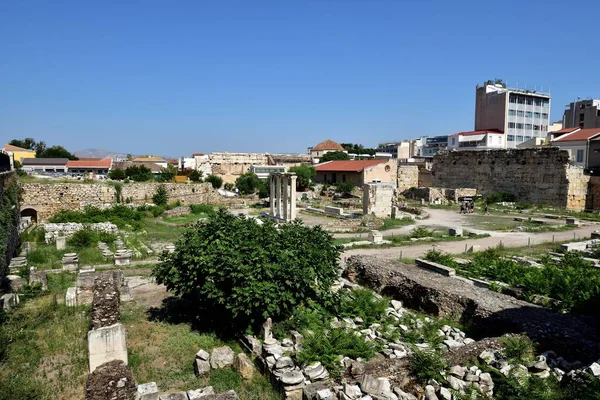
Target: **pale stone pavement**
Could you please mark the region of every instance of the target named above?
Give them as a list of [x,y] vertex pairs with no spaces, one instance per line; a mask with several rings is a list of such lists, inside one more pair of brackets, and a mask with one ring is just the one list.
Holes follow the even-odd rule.
[[[435,243],[435,248],[446,253],[459,254],[464,252],[466,246],[479,245],[481,250],[491,247],[495,247],[501,243],[507,247],[523,247],[528,245],[530,240],[532,245],[556,241],[556,242],[567,241],[575,239],[589,239],[591,233],[596,230],[600,229],[600,225],[596,223],[590,223],[590,225],[585,226],[568,231],[556,232],[533,233],[517,232],[493,232],[494,236],[483,238],[470,240],[442,242]],[[427,244],[385,248],[353,249],[349,249],[343,253],[343,257],[359,254],[381,256],[381,257],[398,259],[401,253],[403,258],[417,258],[423,256],[426,252],[434,247],[432,242]]]

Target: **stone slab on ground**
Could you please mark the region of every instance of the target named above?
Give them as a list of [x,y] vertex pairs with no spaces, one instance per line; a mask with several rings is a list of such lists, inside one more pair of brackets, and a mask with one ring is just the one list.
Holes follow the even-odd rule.
[[120,360],[127,364],[128,360],[125,332],[125,328],[122,324],[118,323],[113,325],[96,329],[90,330],[88,334],[89,371],[92,372],[100,365],[113,360]]
[[417,267],[378,257],[357,255],[349,257],[346,261],[348,268],[352,270],[359,282],[381,293],[402,301],[407,307],[464,322],[471,321],[482,335],[495,336],[512,332],[524,332],[535,341],[539,342],[543,349],[551,349],[560,353],[571,354],[575,358],[585,362],[595,361],[600,351],[600,338],[593,327],[576,317],[568,314],[560,314],[533,304],[505,295],[477,287],[458,279],[450,278],[421,269]]

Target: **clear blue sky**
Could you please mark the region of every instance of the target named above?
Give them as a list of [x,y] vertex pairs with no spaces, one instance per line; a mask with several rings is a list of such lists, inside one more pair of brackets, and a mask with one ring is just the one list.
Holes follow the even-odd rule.
[[363,0],[231,1],[227,0],[161,1],[28,1],[0,0],[0,139],[31,137],[74,150],[97,148],[126,152],[182,155],[194,152],[231,151],[304,152],[307,147],[327,138],[373,146],[382,141],[451,133],[473,128],[475,85],[487,79],[502,78],[511,86],[552,89],[552,120],[561,120],[564,105],[576,97],[600,97],[599,54],[595,28],[600,14],[600,1],[585,1],[574,7],[568,2],[556,0],[491,1]]

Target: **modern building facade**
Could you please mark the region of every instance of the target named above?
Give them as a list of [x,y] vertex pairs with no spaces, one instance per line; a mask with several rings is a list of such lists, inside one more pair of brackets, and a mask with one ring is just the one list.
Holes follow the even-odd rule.
[[583,129],[600,128],[600,99],[588,99],[586,100],[580,100],[573,102],[566,106],[563,117],[563,128],[569,128],[578,127]]
[[418,156],[424,158],[432,158],[436,154],[448,147],[448,135],[444,135],[442,136],[426,137],[423,144],[418,150]]
[[486,84],[476,87],[475,122],[474,131],[495,129],[506,133],[506,148],[515,148],[519,144],[536,137],[545,137],[549,131],[550,119],[550,95],[527,90],[507,88],[505,84]]
[[23,170],[30,173],[43,173],[47,172],[56,173],[67,173],[67,164],[70,160],[67,158],[23,158],[22,160]]
[[319,183],[333,184],[344,183],[352,183],[361,188],[364,183],[379,182],[391,183],[396,185],[397,181],[397,173],[398,167],[397,160],[338,160],[323,163],[315,166],[316,174],[312,180]]
[[506,149],[506,136],[502,131],[495,129],[489,129],[485,130],[479,130],[467,132],[461,132],[448,136],[448,149],[455,150],[479,150],[502,149]]
[[579,128],[566,128],[564,133],[559,136],[551,142],[551,146],[556,146],[563,150],[566,150],[569,154],[571,163],[588,169],[593,168],[600,173],[600,128],[589,128],[585,129]]

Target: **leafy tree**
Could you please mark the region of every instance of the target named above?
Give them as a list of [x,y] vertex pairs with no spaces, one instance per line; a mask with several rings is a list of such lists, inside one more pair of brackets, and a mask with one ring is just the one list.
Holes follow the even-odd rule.
[[67,158],[70,160],[78,160],[78,157],[68,151],[62,146],[57,145],[46,148],[45,144],[41,145],[44,142],[39,142],[36,148],[36,157],[41,158]]
[[206,177],[205,182],[209,182],[212,184],[213,188],[218,189],[223,185],[223,180],[221,177],[214,175],[210,175]]
[[108,176],[110,179],[117,180],[122,180],[126,178],[127,176],[125,170],[124,170],[121,168],[116,168],[109,171]]
[[9,144],[15,146],[31,150],[35,150],[37,142],[36,142],[34,138],[27,138],[20,140],[18,139],[14,139],[9,142]]
[[152,198],[154,204],[158,206],[166,206],[168,203],[168,193],[165,187],[161,183],[157,188]]
[[194,182],[202,182],[202,177],[203,173],[202,171],[194,170],[190,172],[190,173],[188,176],[189,179]]
[[166,168],[162,168],[159,173],[157,179],[158,181],[163,182],[169,182],[173,181],[173,180],[177,174],[177,169],[174,165],[168,164]]
[[322,162],[337,160],[349,160],[349,155],[346,153],[342,151],[332,151],[334,152],[329,152],[324,154],[320,159],[319,161]]
[[362,144],[350,143],[341,143],[341,146],[350,153],[360,155],[374,155],[376,151],[376,149],[370,148],[365,148]]
[[126,168],[125,173],[127,177],[134,181],[139,182],[143,182],[147,181],[152,180],[153,177],[152,172],[147,166],[143,165],[133,165]]
[[126,156],[126,160],[129,161],[133,160],[133,158],[134,158],[132,154],[127,154]]
[[310,187],[311,179],[315,176],[316,172],[315,168],[309,165],[302,165],[298,166],[292,167],[288,171],[294,173],[298,176],[297,183],[297,190],[304,191]]
[[238,189],[240,193],[245,195],[252,194],[256,193],[260,188],[262,180],[253,172],[247,172],[236,179],[235,185]]
[[346,182],[344,183],[340,183],[336,184],[335,188],[336,192],[341,193],[351,193],[354,189],[356,186],[354,183],[350,182]]
[[233,215],[222,209],[186,231],[177,243],[175,253],[162,253],[160,262],[152,271],[158,283],[165,284],[168,290],[193,302],[204,321],[214,326],[232,329],[238,332],[247,328],[257,328],[268,316],[278,321],[290,316],[295,309],[309,303],[326,304],[333,298],[330,289],[338,275],[339,250],[332,237],[319,226],[307,227],[298,221],[277,227],[272,221],[266,221],[261,225],[251,218]]

